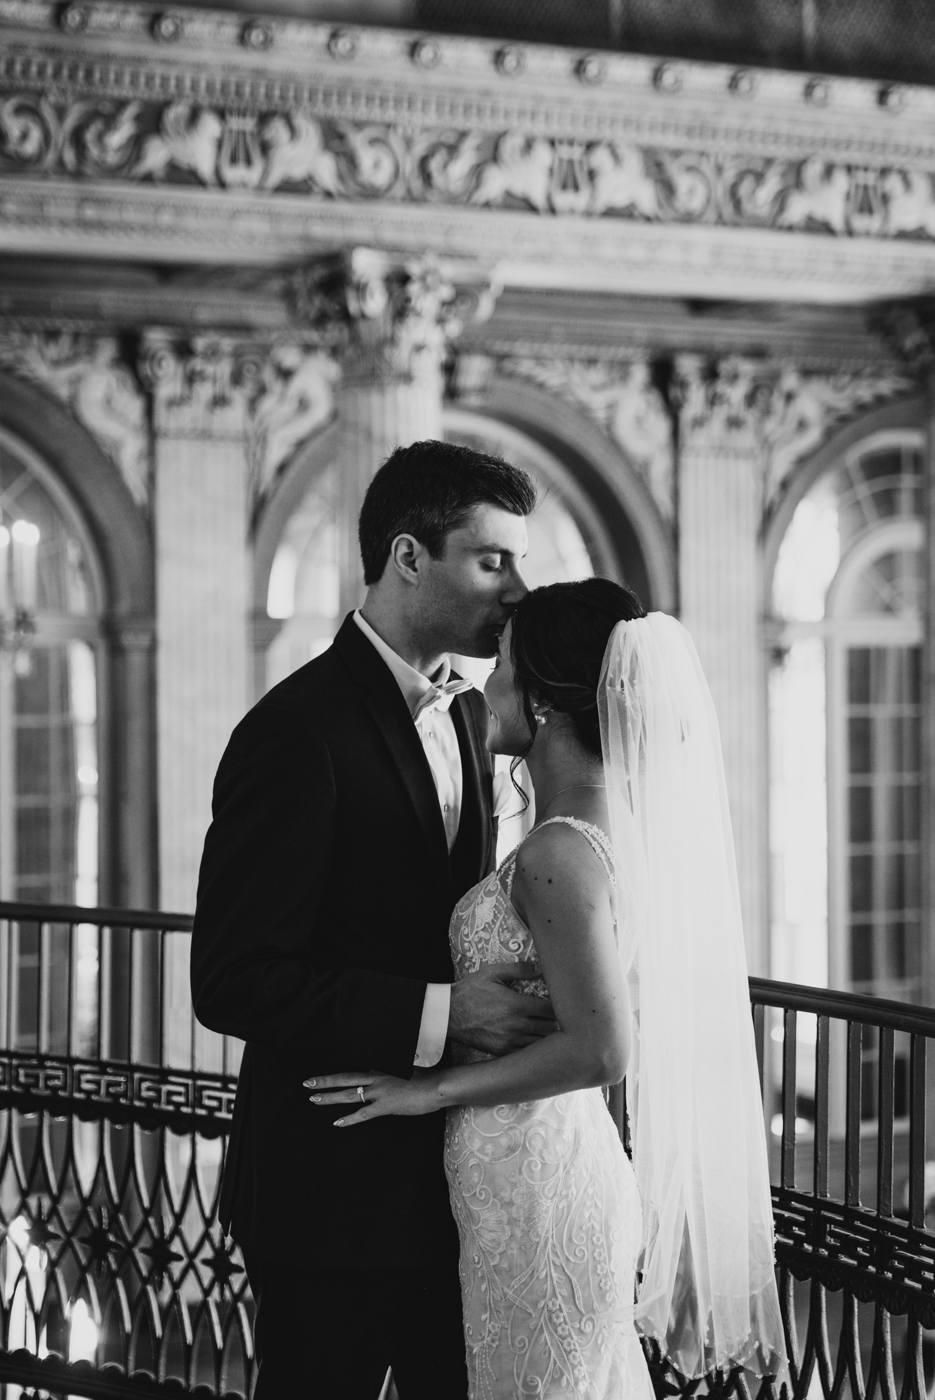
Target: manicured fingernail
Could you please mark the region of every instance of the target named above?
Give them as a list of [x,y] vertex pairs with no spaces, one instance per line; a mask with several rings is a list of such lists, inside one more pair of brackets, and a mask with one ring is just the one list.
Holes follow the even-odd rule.
[[315,1087],[316,1083],[316,1079],[311,1078],[303,1082],[305,1087]]
[[312,1095],[309,1100],[314,1103],[321,1103],[321,1095]]
[[338,1119],[340,1120],[335,1120],[334,1126],[337,1127],[344,1126],[346,1120],[342,1119]]

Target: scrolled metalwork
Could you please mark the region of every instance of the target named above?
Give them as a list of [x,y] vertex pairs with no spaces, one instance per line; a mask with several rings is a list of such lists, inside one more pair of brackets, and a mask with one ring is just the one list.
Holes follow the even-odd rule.
[[[136,1400],[230,1400],[250,1394],[254,1378],[253,1305],[241,1257],[215,1221],[217,1194],[233,1106],[240,1047],[195,1026],[187,999],[188,918],[62,907],[0,904],[0,1397],[24,1392]],[[739,1371],[688,1383],[646,1347],[657,1396],[707,1394],[728,1400],[928,1400],[935,1364],[930,1334],[935,1326],[935,1212],[926,1183],[926,1125],[931,1094],[935,1010],[752,979],[751,998],[770,1142],[779,1286],[790,1359],[788,1376],[761,1379]],[[625,1133],[625,1105],[619,1089],[609,1093],[610,1110]]]

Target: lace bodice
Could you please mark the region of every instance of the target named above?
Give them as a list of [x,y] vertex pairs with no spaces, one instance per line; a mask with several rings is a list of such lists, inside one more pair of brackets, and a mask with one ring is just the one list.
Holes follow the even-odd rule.
[[[536,952],[533,936],[511,903],[517,857],[524,843],[520,843],[485,880],[467,892],[454,910],[450,927],[450,941],[456,981],[486,964],[535,960]],[[553,824],[565,824],[580,832],[600,860],[609,879],[614,885],[614,872],[610,840],[600,827],[571,817],[557,816],[540,824],[534,831]],[[526,994],[548,996],[544,979],[537,978],[518,984],[518,990]],[[490,1056],[454,1044],[455,1057],[460,1063],[477,1062]]]
[[[470,1400],[571,1400],[653,1400],[649,1377],[633,1323],[636,1256],[642,1231],[636,1182],[598,1087],[525,1103],[488,1108],[460,1107],[448,1112],[445,1163],[461,1244],[461,1275]],[[458,979],[485,965],[536,958],[533,936],[511,903],[518,848],[457,904],[450,924],[450,945]],[[614,881],[610,842],[601,828],[568,817],[555,817],[581,833]],[[540,978],[519,986],[528,994],[546,995],[545,983]],[[462,1059],[488,1059],[479,1052],[462,1052]]]

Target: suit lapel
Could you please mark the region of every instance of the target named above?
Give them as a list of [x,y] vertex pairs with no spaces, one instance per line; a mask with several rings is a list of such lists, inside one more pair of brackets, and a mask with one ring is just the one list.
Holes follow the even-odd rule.
[[446,834],[431,770],[407,705],[393,676],[350,615],[345,621],[335,639],[335,644],[356,681],[364,688],[363,702],[381,735],[413,806],[431,857],[439,866],[445,880],[449,879],[449,865]]

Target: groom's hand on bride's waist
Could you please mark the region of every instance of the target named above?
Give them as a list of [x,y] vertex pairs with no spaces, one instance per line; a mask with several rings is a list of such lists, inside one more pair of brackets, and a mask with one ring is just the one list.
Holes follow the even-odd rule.
[[526,961],[513,964],[496,964],[467,975],[452,985],[448,1033],[450,1038],[475,1049],[500,1056],[525,1047],[556,1029],[555,1017],[549,999],[537,996],[525,995],[516,988],[515,984],[540,977],[540,971],[535,963]]

